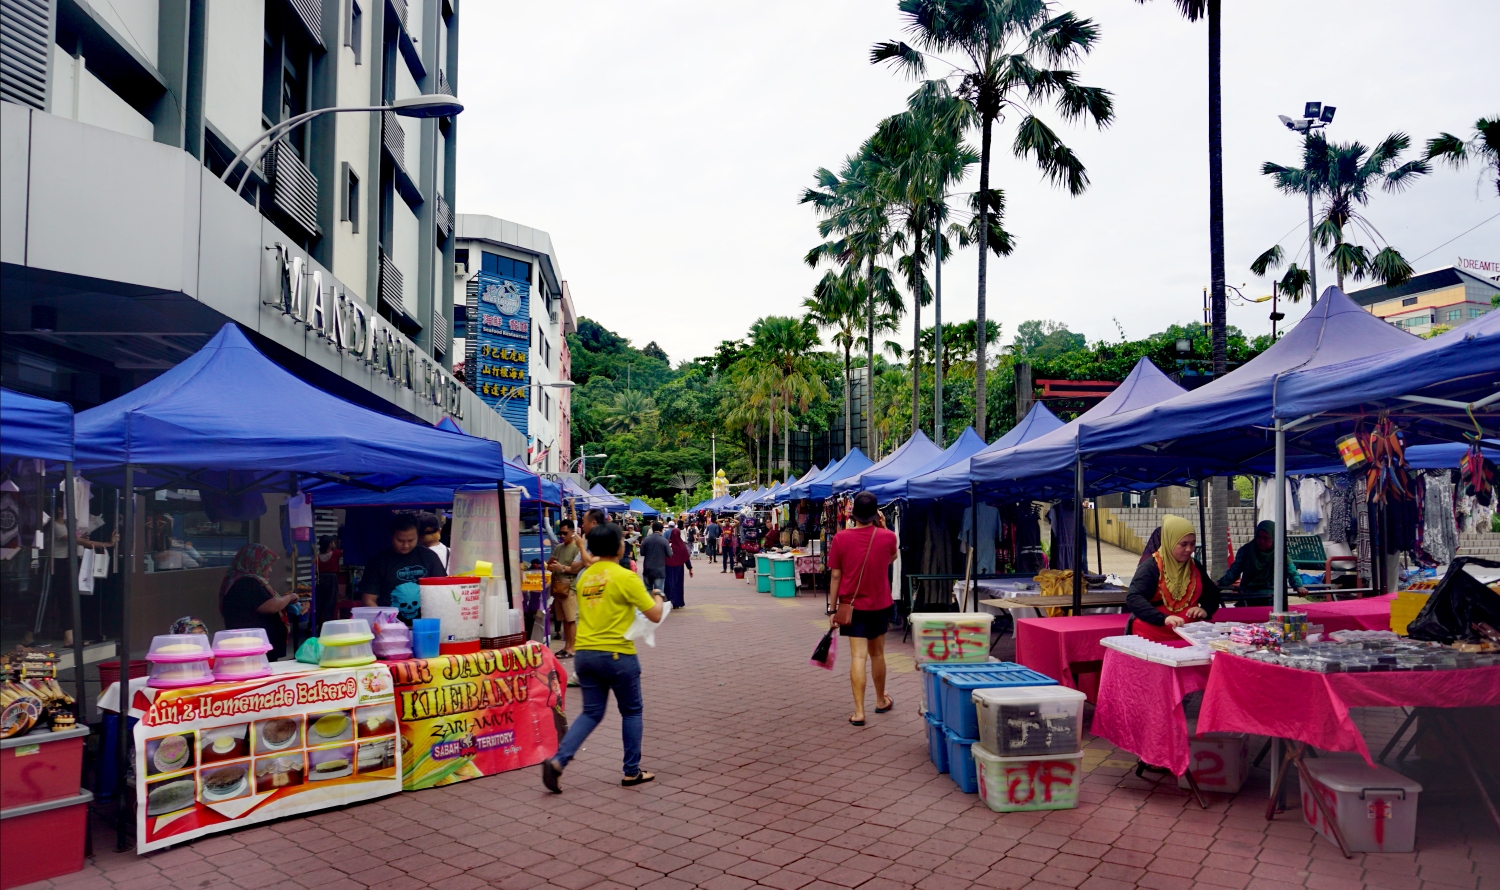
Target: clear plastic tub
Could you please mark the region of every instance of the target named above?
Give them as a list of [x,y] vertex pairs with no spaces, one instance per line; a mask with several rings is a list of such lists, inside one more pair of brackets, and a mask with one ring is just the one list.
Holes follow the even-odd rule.
[[[1247,733],[1197,733],[1195,724],[1189,723],[1190,752],[1190,768],[1201,790],[1229,794],[1238,794],[1248,777],[1250,763]],[[1177,781],[1180,788],[1190,788],[1185,776],[1180,776]]]
[[995,616],[991,613],[972,612],[968,613],[912,613],[910,617],[916,662],[974,663],[987,661],[989,652],[991,624]]
[[226,657],[234,657],[251,654],[269,652],[272,648],[265,630],[261,628],[223,630],[218,632],[213,637],[213,653],[215,658]]
[[154,663],[177,663],[209,660],[213,655],[209,637],[202,634],[169,634],[154,636],[145,660]]
[[965,665],[942,671],[939,676],[943,699],[942,718],[946,727],[963,739],[980,739],[978,721],[971,694],[977,689],[1003,687],[1036,687],[1057,685],[1051,678],[1023,666],[1012,663]]
[[376,659],[372,645],[374,636],[366,619],[340,619],[326,622],[322,628],[319,639],[321,650],[319,663],[321,667],[350,667],[373,663]]
[[997,813],[1077,808],[1078,792],[1084,777],[1081,767],[1082,753],[1005,758],[998,756],[981,745],[974,745],[971,752],[977,775],[978,792],[988,808]]
[[1002,757],[1071,754],[1081,751],[1083,712],[1086,695],[1078,690],[1060,686],[981,688],[970,693],[978,721],[979,738],[985,749]]
[[212,684],[216,680],[207,658],[199,660],[187,661],[151,661],[147,686],[155,688],[176,688]]
[[268,676],[272,673],[268,656],[263,652],[247,655],[239,655],[229,656],[216,654],[212,669],[215,682],[235,682]]
[[[1334,819],[1349,852],[1408,853],[1413,851],[1418,802],[1422,785],[1384,766],[1370,767],[1360,758],[1327,757],[1303,760],[1302,805],[1304,820],[1330,842],[1336,843],[1326,813]],[[1313,795],[1324,805],[1319,809]]]

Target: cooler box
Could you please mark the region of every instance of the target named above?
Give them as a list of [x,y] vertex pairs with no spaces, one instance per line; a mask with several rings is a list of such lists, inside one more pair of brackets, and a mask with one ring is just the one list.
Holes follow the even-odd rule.
[[771,592],[774,597],[785,598],[792,598],[796,596],[796,582],[794,578],[790,577],[774,577],[770,579],[771,588]]
[[[1189,724],[1190,749],[1190,767],[1200,790],[1237,795],[1247,779],[1250,767],[1247,733],[1197,733],[1195,724]],[[1184,775],[1178,778],[1179,788],[1190,788]]]
[[914,657],[917,662],[976,663],[986,661],[990,642],[990,627],[995,615],[988,613],[973,612],[969,613],[914,613],[909,616],[914,646]]
[[943,696],[942,718],[946,727],[962,739],[980,739],[978,718],[972,697],[974,690],[1003,687],[1045,687],[1057,685],[1054,680],[1028,668],[1012,663],[999,663],[974,665],[968,669],[948,670],[939,674]]
[[90,734],[87,726],[78,726],[72,729],[56,732],[34,731],[26,735],[0,740],[0,810],[76,796],[79,792],[82,770],[83,739]]
[[977,793],[978,788],[974,760],[971,752],[977,747],[976,740],[961,738],[944,726],[943,730],[945,738],[949,774],[961,791],[967,794]]
[[978,688],[971,695],[978,722],[978,737],[986,749],[1003,757],[1073,754],[1081,750],[1083,713],[1086,697],[1083,692],[1058,685],[1045,686]]
[[89,792],[75,789],[75,793],[67,797],[0,810],[0,890],[74,873],[83,869],[88,807],[94,796]]
[[974,745],[972,755],[977,772],[978,792],[988,808],[996,812],[1008,812],[1069,809],[1078,806],[1078,790],[1083,781],[1082,752],[1028,757],[999,757],[980,745]]
[[948,752],[944,728],[940,719],[936,719],[931,713],[923,714],[926,726],[929,751],[929,757],[940,773],[947,773],[949,769]]
[[1328,757],[1303,760],[1302,807],[1305,821],[1327,840],[1336,844],[1332,830],[1315,804],[1312,795],[1316,794],[1336,820],[1347,849],[1351,852],[1407,853],[1413,850],[1418,801],[1421,785],[1384,766],[1369,767],[1359,758]]

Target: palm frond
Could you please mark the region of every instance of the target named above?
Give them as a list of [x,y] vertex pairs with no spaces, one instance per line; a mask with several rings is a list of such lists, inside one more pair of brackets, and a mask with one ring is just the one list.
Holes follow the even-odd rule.
[[1075,61],[1090,52],[1100,35],[1099,27],[1090,19],[1081,19],[1071,12],[1065,12],[1046,22],[1030,34],[1030,45],[1051,64]]
[[1394,248],[1387,246],[1376,254],[1370,262],[1374,277],[1384,282],[1387,287],[1393,287],[1406,282],[1413,276],[1414,270],[1401,254]]
[[1034,158],[1039,168],[1052,184],[1064,186],[1070,194],[1077,196],[1086,190],[1089,182],[1084,165],[1050,128],[1034,115],[1028,114],[1019,123],[1013,145],[1013,153],[1020,158]]
[[874,44],[870,52],[870,64],[878,64],[889,61],[895,67],[912,77],[921,77],[925,72],[925,60],[921,53],[904,42],[898,41],[885,41]]
[[1283,262],[1284,252],[1280,245],[1275,245],[1264,252],[1251,263],[1250,269],[1256,276],[1265,276],[1268,270],[1279,268]]

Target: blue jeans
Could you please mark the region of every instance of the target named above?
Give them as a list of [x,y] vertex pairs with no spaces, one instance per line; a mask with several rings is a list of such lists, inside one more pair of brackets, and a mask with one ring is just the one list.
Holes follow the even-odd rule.
[[632,778],[640,773],[641,747],[643,732],[643,704],[640,679],[641,674],[638,656],[591,650],[577,650],[573,663],[583,696],[583,713],[572,724],[559,746],[555,759],[558,765],[565,768],[604,717],[609,693],[613,689],[621,716],[624,753],[623,774]]

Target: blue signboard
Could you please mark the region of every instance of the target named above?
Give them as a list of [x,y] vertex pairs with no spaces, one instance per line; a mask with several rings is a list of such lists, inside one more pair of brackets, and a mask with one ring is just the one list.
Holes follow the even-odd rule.
[[477,274],[477,294],[474,330],[470,334],[476,341],[470,380],[476,395],[496,410],[524,435],[528,435],[530,326],[529,307],[529,285],[527,281],[482,271]]

